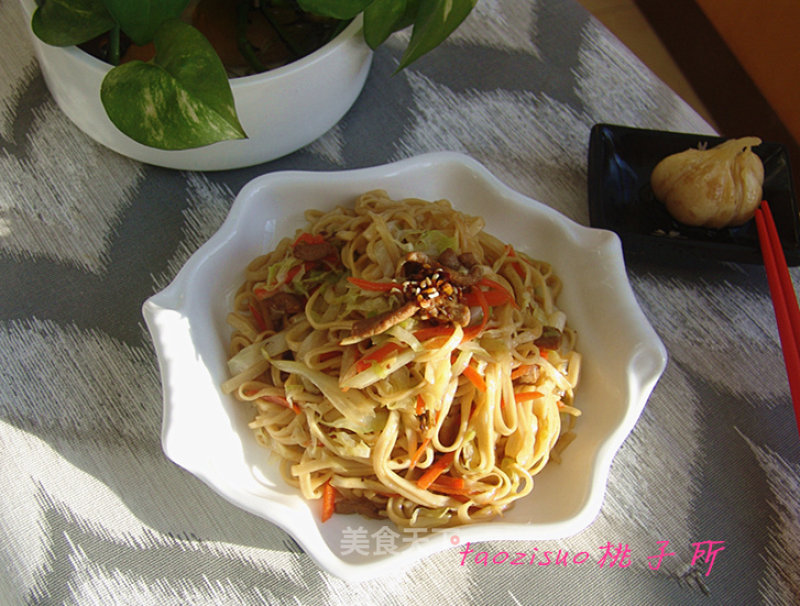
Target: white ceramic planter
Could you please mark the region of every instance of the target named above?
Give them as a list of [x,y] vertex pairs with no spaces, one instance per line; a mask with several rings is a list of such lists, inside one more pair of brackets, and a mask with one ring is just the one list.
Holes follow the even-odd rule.
[[[30,32],[36,54],[47,85],[60,109],[84,132],[99,143],[123,155],[152,165],[185,170],[221,170],[245,167],[269,161],[291,153],[315,140],[338,122],[356,100],[362,89],[372,60],[372,52],[363,40],[360,16],[338,36],[322,48],[294,63],[265,73],[230,80],[238,115],[249,139],[216,143],[202,148],[176,151],[159,150],[139,144],[122,133],[108,119],[100,99],[100,85],[110,66],[75,47],[58,48],[43,43]],[[20,0],[29,23],[35,8],[35,0]]]

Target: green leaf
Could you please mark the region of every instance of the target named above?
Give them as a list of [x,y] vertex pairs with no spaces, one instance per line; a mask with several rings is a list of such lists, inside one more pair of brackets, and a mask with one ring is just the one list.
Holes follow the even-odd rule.
[[397,31],[413,24],[415,20],[420,4],[423,0],[407,0],[405,12],[399,23],[396,26],[395,30]]
[[157,30],[154,40],[156,55],[152,63],[133,61],[114,68],[106,76],[101,87],[101,99],[110,119],[121,131],[142,144],[162,149],[184,149],[198,147],[224,140],[247,138],[236,114],[233,97],[224,67],[209,42],[195,28],[178,20],[169,20]]
[[365,41],[374,50],[384,42],[390,34],[404,26],[403,23],[407,7],[407,0],[374,0],[364,11],[364,26],[363,26]]
[[102,0],[46,0],[35,10],[31,24],[34,34],[45,43],[57,46],[68,46],[80,44],[98,36],[114,27],[115,23]]
[[179,17],[188,4],[190,0],[104,0],[109,12],[120,26],[121,30],[126,34],[138,45],[143,45],[152,41],[159,26],[166,20]]
[[302,10],[321,16],[329,17],[339,19],[351,19],[363,11],[374,0],[298,0],[298,4]]
[[420,4],[414,23],[411,39],[398,68],[403,69],[423,55],[438,46],[454,31],[469,14],[478,0],[422,0]]

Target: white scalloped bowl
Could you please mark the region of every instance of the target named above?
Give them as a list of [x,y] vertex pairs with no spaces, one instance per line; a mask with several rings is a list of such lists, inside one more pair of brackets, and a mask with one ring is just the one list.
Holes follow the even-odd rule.
[[[204,171],[232,169],[256,165],[287,155],[314,141],[338,123],[355,102],[364,86],[372,60],[372,52],[363,39],[362,28],[363,19],[359,16],[334,39],[312,53],[285,66],[255,75],[231,79],[230,83],[239,119],[248,137],[244,139],[225,141],[202,147],[182,150],[162,150],[143,145],[123,134],[108,118],[100,98],[100,85],[111,66],[75,47],[54,47],[40,41],[31,31],[30,36],[41,69],[49,90],[58,106],[71,121],[95,141],[127,157],[150,164],[174,169]],[[29,24],[36,7],[35,0],[20,0]]]
[[[383,166],[342,172],[278,172],[255,178],[240,191],[221,229],[190,258],[169,286],[146,301],[142,310],[156,347],[163,385],[164,407],[162,442],[166,455],[231,502],[285,529],[324,570],[349,580],[361,580],[393,571],[435,551],[484,540],[551,540],[575,534],[589,525],[600,511],[613,458],[635,424],[667,362],[666,350],[640,309],[628,283],[619,240],[613,232],[583,227],[548,207],[509,189],[473,160],[463,155],[445,152],[424,155]],[[251,259],[271,249],[279,239],[303,224],[303,211],[309,207],[324,209],[351,204],[357,195],[375,188],[385,189],[394,198],[450,199],[456,209],[486,217],[486,230],[536,258],[550,262],[564,283],[559,304],[578,333],[577,349],[584,355],[575,405],[583,411],[576,427],[577,437],[566,450],[561,464],[550,463],[535,479],[534,490],[499,519],[412,538],[386,522],[339,514],[321,524],[319,502],[307,502],[281,479],[276,462],[246,428],[252,414],[249,408],[222,394],[219,388],[226,375],[226,346],[231,332],[225,321],[233,293],[243,280],[243,269]],[[355,529],[370,542],[362,552],[347,544]],[[394,543],[395,553],[384,553],[373,536],[378,531]]]

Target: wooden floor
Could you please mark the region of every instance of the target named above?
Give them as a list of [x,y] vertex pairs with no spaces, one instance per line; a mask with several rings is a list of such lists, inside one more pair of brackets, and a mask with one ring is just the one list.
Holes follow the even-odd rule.
[[633,0],[576,0],[600,21],[664,82],[711,124],[715,126],[714,120],[654,30]]

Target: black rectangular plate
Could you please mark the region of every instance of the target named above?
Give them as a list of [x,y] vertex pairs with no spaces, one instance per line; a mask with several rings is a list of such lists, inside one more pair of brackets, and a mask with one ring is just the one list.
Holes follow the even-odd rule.
[[[657,163],[666,156],[705,144],[711,148],[727,139],[708,135],[649,130],[608,124],[596,124],[591,130],[588,164],[588,187],[590,222],[592,226],[612,230],[619,235],[626,253],[649,256],[655,261],[665,255],[688,256],[733,262],[759,264],[763,263],[754,220],[735,228],[711,229],[686,226],[675,221],[653,194],[650,184],[650,174]],[[781,143],[763,142],[752,150],[762,159],[765,171],[763,198],[768,201],[777,226],[788,265],[800,265],[800,219],[792,181],[788,152]]]

